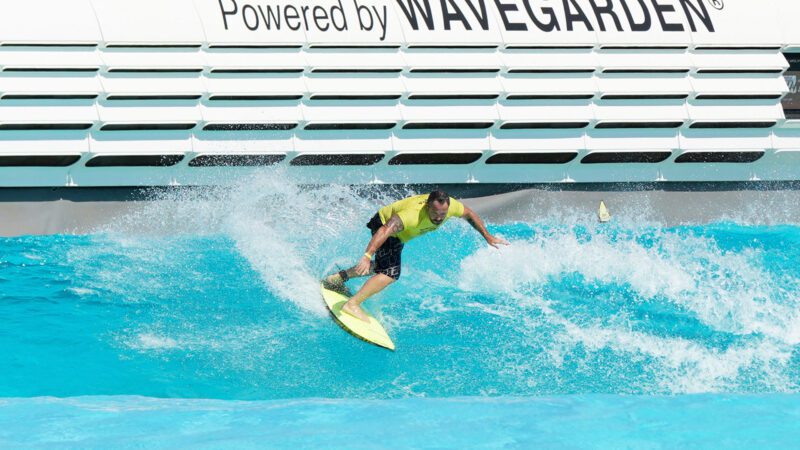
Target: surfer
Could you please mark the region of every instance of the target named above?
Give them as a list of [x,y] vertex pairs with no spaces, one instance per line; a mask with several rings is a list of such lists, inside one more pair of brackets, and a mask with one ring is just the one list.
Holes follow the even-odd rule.
[[381,291],[400,277],[401,269],[401,253],[405,244],[409,241],[426,233],[436,230],[451,217],[458,217],[467,220],[485,239],[491,246],[508,245],[506,240],[492,235],[488,232],[478,214],[444,192],[439,190],[426,194],[413,196],[393,203],[380,209],[366,225],[373,234],[364,254],[355,266],[331,275],[324,280],[326,285],[332,288],[340,287],[351,278],[362,277],[371,273],[375,273],[350,300],[342,307],[343,311],[364,321],[368,321],[368,317],[360,305],[367,299]]

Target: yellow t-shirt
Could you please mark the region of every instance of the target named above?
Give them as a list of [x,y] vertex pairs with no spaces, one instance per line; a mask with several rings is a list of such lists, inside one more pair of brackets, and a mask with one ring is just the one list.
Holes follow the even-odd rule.
[[[391,216],[397,214],[403,223],[404,230],[394,235],[404,243],[425,233],[436,230],[439,226],[433,224],[428,215],[426,203],[429,194],[423,194],[404,199],[383,207],[379,211],[379,215],[382,223],[385,224]],[[451,197],[448,212],[446,217],[442,223],[443,224],[451,217],[462,217],[464,213],[464,205]]]

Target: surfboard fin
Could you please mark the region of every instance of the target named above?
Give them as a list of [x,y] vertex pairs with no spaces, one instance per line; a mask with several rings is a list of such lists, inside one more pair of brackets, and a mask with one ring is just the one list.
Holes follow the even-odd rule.
[[611,220],[611,216],[603,200],[602,202],[601,200],[600,205],[598,211],[598,218],[601,224],[602,223],[606,223],[610,221]]

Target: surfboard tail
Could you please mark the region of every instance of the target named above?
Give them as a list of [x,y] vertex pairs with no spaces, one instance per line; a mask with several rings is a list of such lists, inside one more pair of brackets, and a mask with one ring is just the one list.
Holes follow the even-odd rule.
[[324,285],[320,285],[323,298],[335,322],[343,329],[352,335],[366,342],[394,351],[395,345],[381,324],[373,316],[367,313],[370,322],[365,322],[342,311],[342,306],[349,300],[350,296],[333,290],[327,289]]

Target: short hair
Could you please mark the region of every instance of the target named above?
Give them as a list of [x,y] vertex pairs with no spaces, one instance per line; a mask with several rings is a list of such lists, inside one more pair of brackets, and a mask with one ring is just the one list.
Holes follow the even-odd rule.
[[435,202],[437,202],[448,205],[450,204],[450,199],[449,195],[445,192],[440,190],[435,190],[430,193],[426,202],[429,206]]

